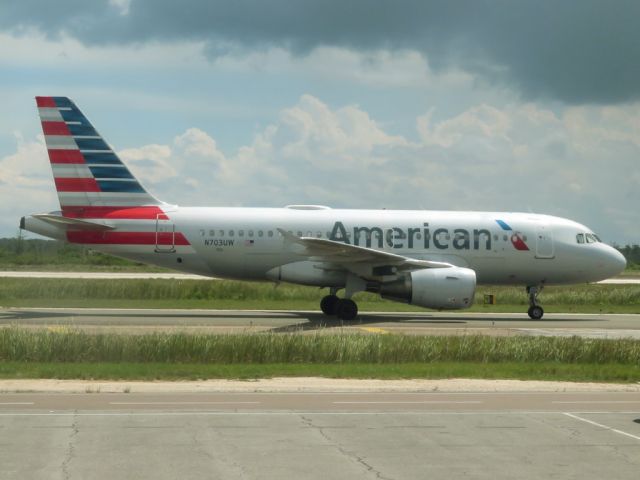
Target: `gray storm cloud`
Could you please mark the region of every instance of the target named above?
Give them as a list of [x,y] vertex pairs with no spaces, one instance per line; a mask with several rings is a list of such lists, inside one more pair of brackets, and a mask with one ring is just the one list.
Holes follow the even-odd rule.
[[570,104],[612,104],[638,100],[640,96],[640,31],[636,24],[640,14],[640,2],[629,0],[610,2],[591,0],[542,1],[538,0],[449,0],[445,1],[403,0],[386,1],[380,0],[233,0],[145,0],[89,2],[82,0],[23,0],[19,2],[5,1],[0,4],[0,28],[15,32],[36,28],[49,36],[69,35],[89,45],[118,44],[139,44],[151,41],[205,41],[205,53],[213,57],[231,50],[249,50],[282,47],[302,56],[319,46],[338,46],[360,51],[413,49],[422,52],[436,71],[456,67],[475,74],[487,82],[506,85],[519,91],[524,98],[557,100]]

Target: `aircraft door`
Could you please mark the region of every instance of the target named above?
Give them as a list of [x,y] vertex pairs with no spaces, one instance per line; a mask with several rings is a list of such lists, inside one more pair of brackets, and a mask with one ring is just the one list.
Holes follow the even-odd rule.
[[[155,252],[160,253],[170,253],[175,252],[175,226],[171,220],[166,219],[165,214],[158,214],[156,218],[156,233],[155,237],[156,239]],[[165,218],[160,218],[161,216]]]
[[543,259],[549,259],[554,258],[555,254],[554,242],[552,229],[547,224],[538,224],[536,228],[536,258]]

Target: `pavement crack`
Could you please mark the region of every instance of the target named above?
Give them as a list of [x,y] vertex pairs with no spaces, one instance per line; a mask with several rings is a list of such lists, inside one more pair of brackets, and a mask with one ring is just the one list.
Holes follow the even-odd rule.
[[[198,430],[194,429],[190,435],[193,451],[198,453],[202,456],[210,461],[213,466],[221,464],[227,467],[235,470],[234,474],[234,478],[243,479],[249,478],[249,474],[243,464],[231,458],[230,454],[224,454],[220,451],[213,452],[201,441]],[[217,429],[209,429],[206,433],[217,436],[221,441],[223,439],[216,430]],[[227,448],[231,448],[237,450],[234,445],[226,444]]]
[[317,431],[323,439],[324,439],[340,453],[349,459],[353,460],[361,466],[368,472],[375,475],[375,478],[382,480],[395,480],[390,477],[388,477],[383,474],[366,461],[364,457],[357,454],[345,448],[339,444],[332,438],[328,435],[324,428],[314,424],[312,419],[301,414],[301,418],[304,425]]
[[61,465],[62,474],[65,480],[69,480],[70,476],[69,470],[69,466],[71,462],[76,456],[76,451],[75,442],[79,432],[77,412],[74,412],[73,420],[71,426],[71,433],[70,433],[64,459]]

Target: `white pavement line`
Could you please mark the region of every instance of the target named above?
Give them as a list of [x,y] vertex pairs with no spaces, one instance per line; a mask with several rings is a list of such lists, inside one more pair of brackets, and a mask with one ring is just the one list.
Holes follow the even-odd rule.
[[640,400],[636,401],[627,401],[623,400],[617,401],[599,401],[596,400],[592,401],[552,401],[551,404],[640,404]]
[[0,402],[0,406],[13,406],[30,405],[34,405],[34,402]]
[[110,405],[133,406],[139,405],[141,406],[164,405],[220,405],[253,404],[259,404],[262,402],[256,401],[186,401],[182,402],[109,402]]
[[484,402],[480,401],[449,401],[443,400],[445,401],[335,401],[331,404],[348,404],[355,405],[378,404],[440,404],[480,404]]
[[[294,416],[305,415],[328,416],[408,416],[412,415],[431,416],[467,416],[542,415],[554,416],[567,414],[566,412],[554,411],[516,411],[512,410],[500,411],[468,411],[462,412],[440,411],[406,411],[342,412],[312,411],[297,410],[293,411],[179,411],[157,412],[99,412],[65,411],[57,412],[53,411],[29,413],[21,412],[0,412],[0,417],[72,417],[76,416],[97,417],[141,417],[204,416]],[[584,415],[589,414],[619,414],[640,415],[639,411],[599,412],[594,410],[587,412],[576,412]]]
[[565,415],[572,418],[604,429],[609,430],[622,435],[638,440],[640,440],[640,436],[637,436],[624,431],[607,426],[585,418],[576,415],[568,412],[564,412],[564,416]]

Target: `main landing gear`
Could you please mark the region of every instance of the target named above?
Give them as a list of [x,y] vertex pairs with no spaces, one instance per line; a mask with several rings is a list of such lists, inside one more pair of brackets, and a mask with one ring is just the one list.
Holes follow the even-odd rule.
[[322,298],[320,305],[322,312],[330,316],[334,315],[343,320],[353,320],[357,317],[358,311],[357,304],[352,300],[348,298],[339,298],[336,294],[338,290],[332,288],[330,294]]
[[529,298],[529,302],[530,306],[528,310],[528,314],[530,318],[534,320],[538,320],[542,318],[544,314],[543,308],[538,304],[537,297],[542,292],[543,286],[538,287],[534,286],[527,287],[527,291]]

